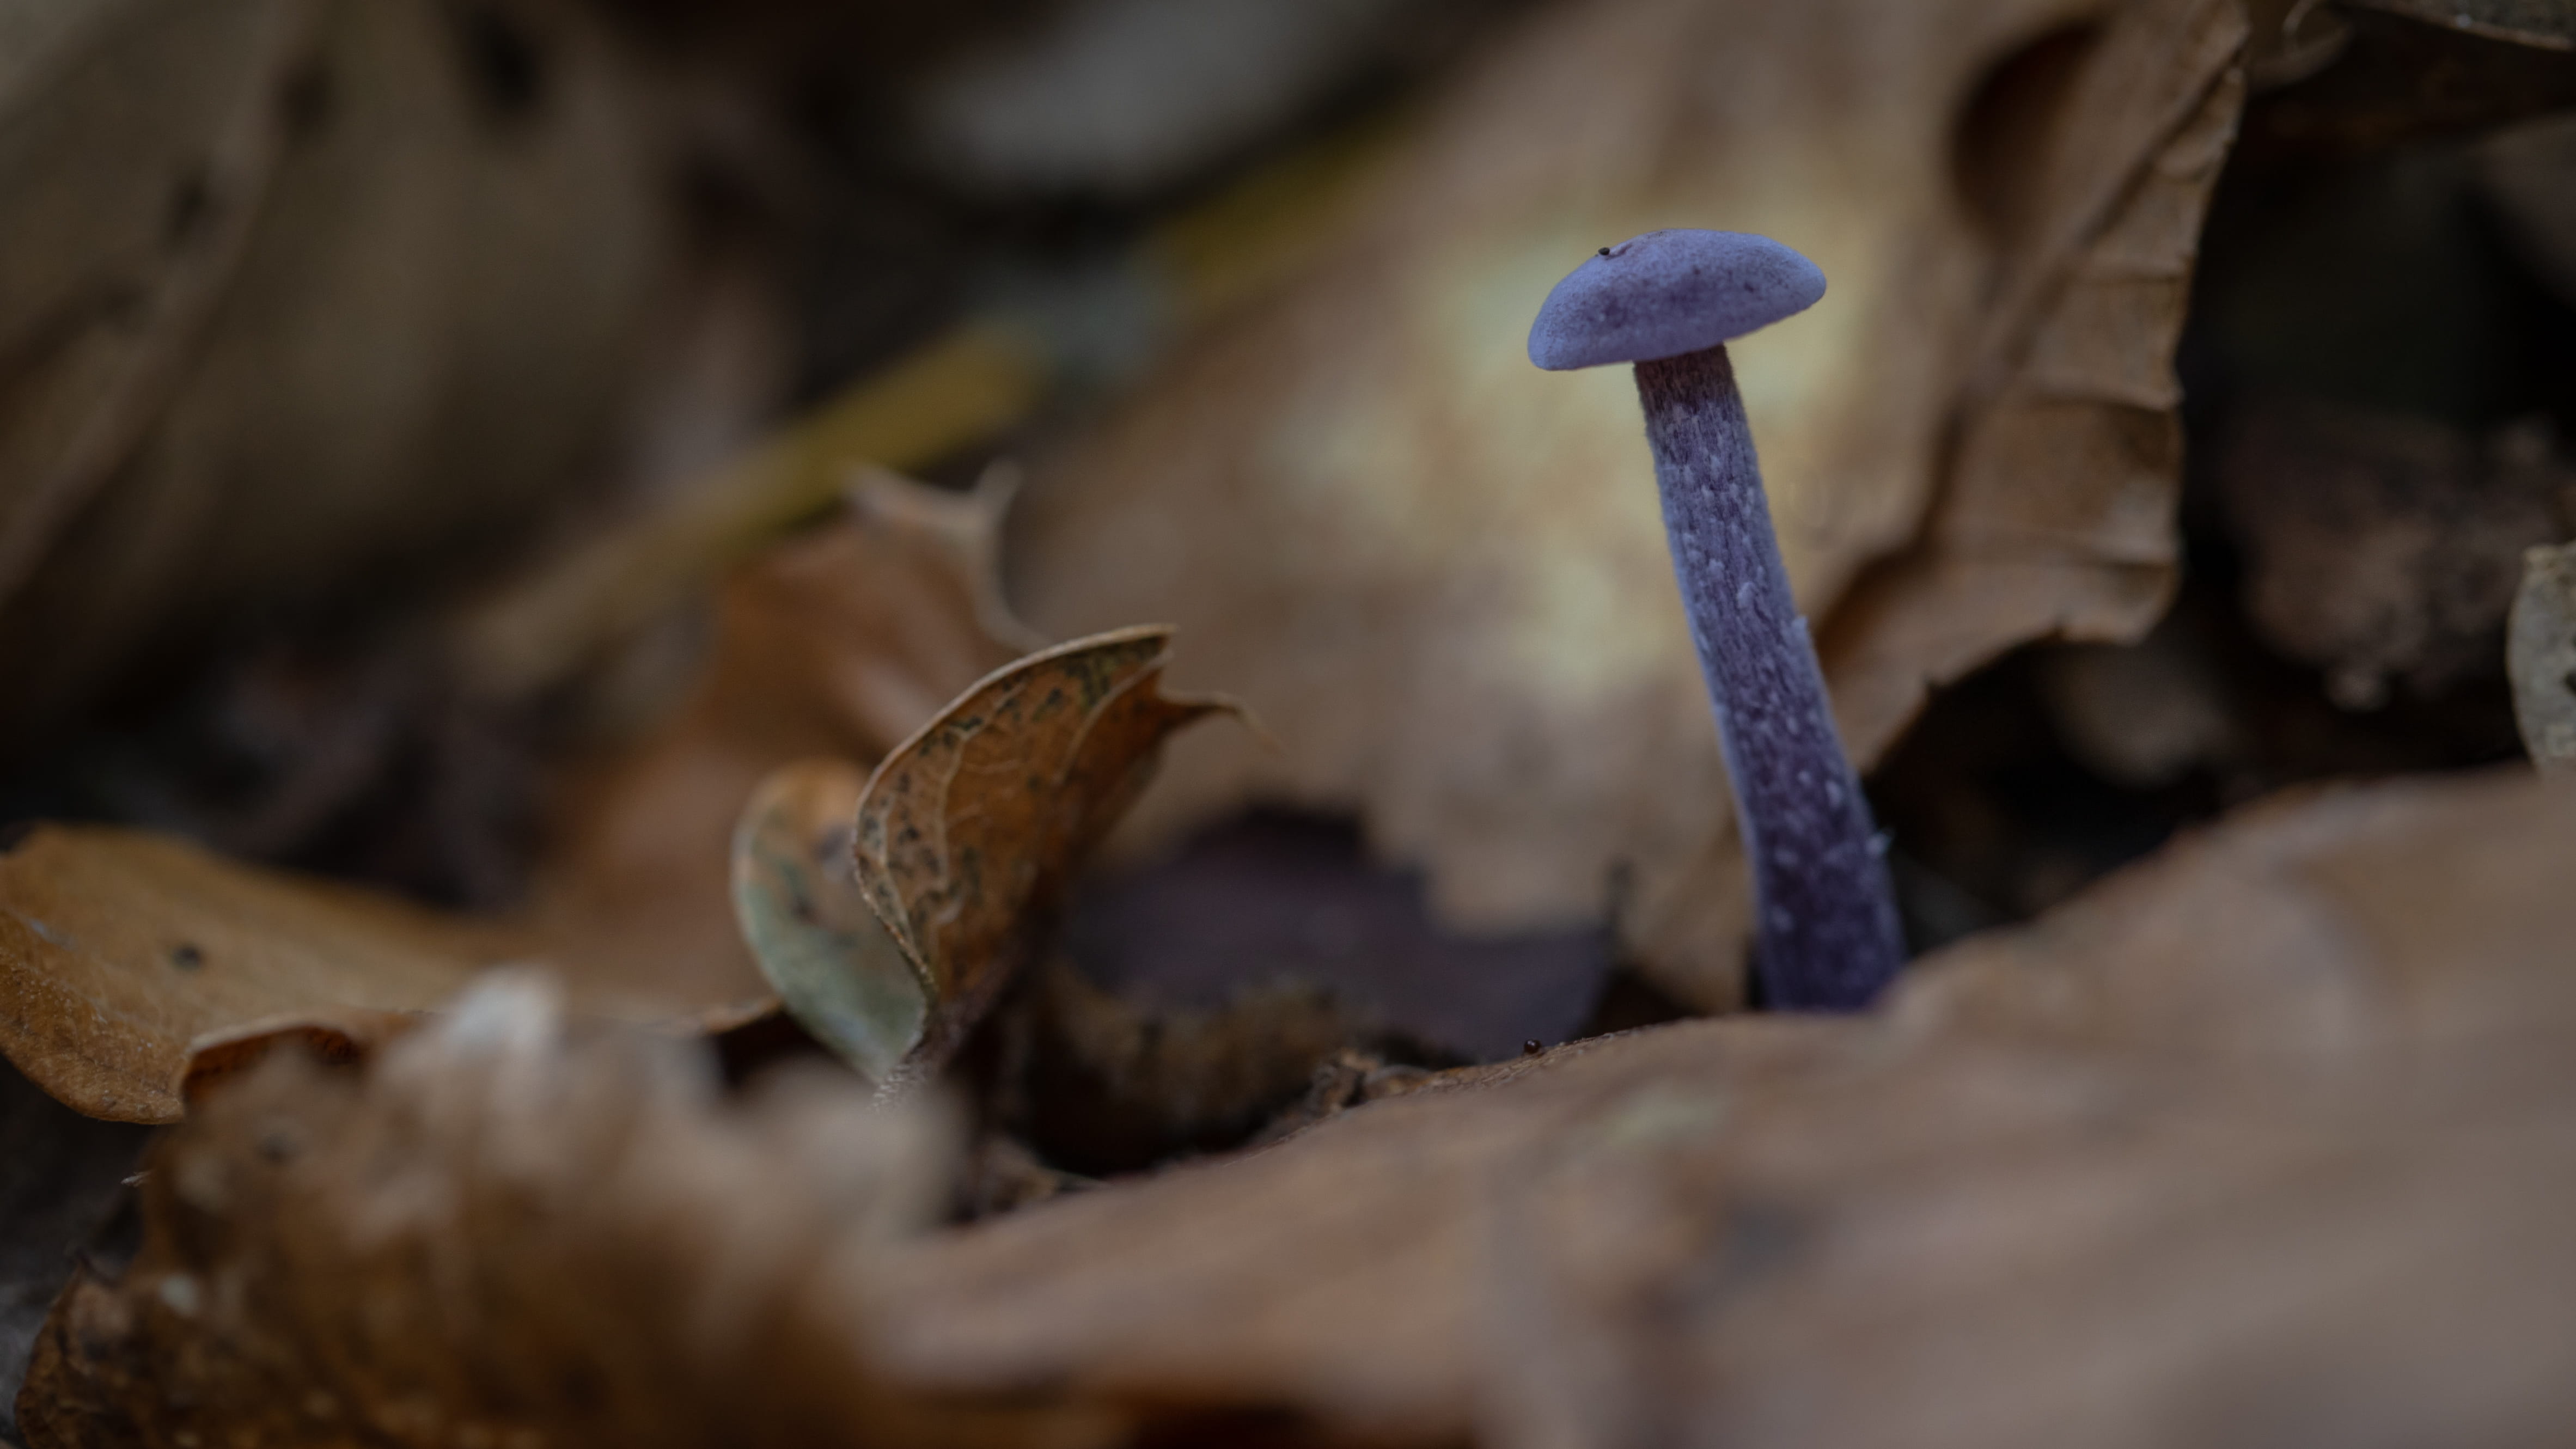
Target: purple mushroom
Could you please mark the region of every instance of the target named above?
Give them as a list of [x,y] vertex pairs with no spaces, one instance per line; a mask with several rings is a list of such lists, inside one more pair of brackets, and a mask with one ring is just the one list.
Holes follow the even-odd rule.
[[1822,273],[1799,253],[1759,235],[1665,229],[1602,250],[1559,283],[1542,307],[1528,342],[1532,362],[1551,371],[1634,362],[1673,558],[1718,724],[1760,902],[1757,968],[1769,1004],[1789,1010],[1850,1010],[1865,1006],[1903,964],[1902,934],[1869,808],[1838,736],[1805,620],[1797,614],[1770,520],[1749,427],[1724,343],[1810,307],[1826,290]]

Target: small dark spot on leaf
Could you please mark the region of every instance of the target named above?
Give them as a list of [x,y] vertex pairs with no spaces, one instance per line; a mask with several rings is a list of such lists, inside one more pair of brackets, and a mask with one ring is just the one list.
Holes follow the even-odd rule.
[[317,62],[298,66],[285,80],[278,94],[279,111],[288,135],[297,140],[311,139],[326,128],[336,108],[336,86],[329,70]]
[[201,948],[194,944],[182,942],[171,950],[170,959],[172,966],[185,971],[194,971],[204,967],[205,955]]
[[291,1160],[301,1152],[303,1145],[302,1133],[293,1122],[281,1119],[264,1124],[256,1142],[260,1154],[270,1161],[281,1163]]
[[205,166],[200,164],[191,167],[174,182],[167,203],[164,223],[166,244],[174,248],[184,247],[201,236],[215,208],[214,197]]
[[547,87],[547,57],[535,38],[501,7],[489,4],[462,5],[453,12],[466,76],[494,121],[513,124],[531,117],[544,103]]

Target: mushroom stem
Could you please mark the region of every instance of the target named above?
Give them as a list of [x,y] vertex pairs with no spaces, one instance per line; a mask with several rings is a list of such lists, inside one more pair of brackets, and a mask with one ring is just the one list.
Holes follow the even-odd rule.
[[1839,738],[1805,620],[1798,614],[1777,545],[1751,434],[1725,346],[1635,364],[1674,563],[1720,732],[1760,905],[1757,967],[1770,1006],[1799,1010],[1853,1010],[1866,1005],[1904,963],[1902,934],[1869,807]]

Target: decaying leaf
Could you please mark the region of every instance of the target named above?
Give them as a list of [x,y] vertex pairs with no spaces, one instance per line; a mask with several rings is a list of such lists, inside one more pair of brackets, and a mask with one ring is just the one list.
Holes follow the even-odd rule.
[[2363,1426],[2420,1443],[2546,1439],[2576,1406],[2563,1348],[2576,1332],[2576,1256],[2562,1225],[2575,1206],[2576,980],[2563,967],[2576,904],[2562,883],[2576,828],[2565,794],[2516,778],[2382,786],[2271,807],[2153,861],[2028,929],[1986,936],[1918,965],[1883,1018],[1840,1022],[1762,1017],[1679,1024],[1445,1077],[1260,1154],[1108,1186],[925,1243],[889,1270],[883,1336],[891,1372],[954,1390],[1022,1383],[1185,1411],[1260,1404],[1332,1443],[2002,1445],[2332,1442]]
[[[1817,259],[1834,290],[1812,313],[1740,343],[1739,366],[1801,600],[1822,614],[1873,559],[1907,545],[1941,484],[1937,527],[1912,564],[1864,589],[1873,611],[1827,653],[1857,751],[1874,756],[1937,678],[2059,625],[2103,637],[2143,628],[2170,581],[2174,390],[2166,371],[2200,209],[2229,134],[2241,17],[2221,0],[1762,5],[1746,0],[1610,0],[1548,6],[1522,18],[1434,104],[1315,262],[1186,350],[1131,408],[1036,469],[1011,550],[1017,598],[1041,627],[1067,634],[1138,617],[1172,617],[1191,630],[1195,655],[1275,725],[1287,751],[1273,759],[1226,740],[1184,745],[1137,827],[1138,842],[1167,839],[1256,796],[1362,811],[1373,849],[1429,867],[1435,902],[1453,925],[1488,931],[1599,919],[1621,877],[1625,941],[1673,992],[1708,1007],[1736,999],[1746,918],[1721,761],[1673,585],[1632,386],[1616,369],[1559,378],[1526,364],[1525,329],[1551,283],[1591,248],[1656,225],[1709,225],[1771,233]],[[2053,114],[2003,116],[1988,155],[1954,155],[1969,99],[1998,64],[2034,54],[2064,102]],[[1976,442],[1959,468],[1942,451],[1963,408]],[[1980,299],[1999,288],[2007,319],[1981,323]]]
[[537,888],[536,920],[592,957],[615,960],[627,979],[747,997],[764,989],[737,927],[727,883],[734,833],[747,801],[772,770],[810,756],[873,762],[978,679],[1040,643],[1002,607],[993,567],[994,536],[1010,493],[1003,477],[970,494],[945,493],[881,471],[863,471],[847,493],[847,507],[833,524],[777,543],[735,574],[720,593],[712,655],[696,685],[669,718],[627,747],[587,766],[563,786]]
[[103,1449],[110,1444],[429,1445],[1083,1445],[1107,1426],[1043,1409],[933,1404],[892,1387],[869,1366],[859,1315],[871,1262],[939,1209],[948,1134],[924,1108],[882,1109],[837,1083],[783,1083],[746,1106],[726,1106],[698,1049],[622,1033],[569,1031],[558,999],[524,976],[492,981],[353,1080],[281,1057],[211,1102],[155,1153],[142,1187],[145,1245],[118,1283],[81,1275],[59,1302],[19,1403],[23,1432],[42,1449]]
[[2538,546],[2524,553],[2522,579],[2512,607],[2507,640],[2507,664],[2513,687],[2516,721],[2527,752],[2544,771],[2576,769],[2576,546]]
[[1232,704],[1219,698],[1166,696],[1160,688],[1172,631],[1150,625],[1097,635],[1038,652],[987,677],[888,757],[872,777],[857,812],[854,850],[859,887],[917,974],[929,1000],[927,1018],[898,1071],[878,1079],[886,1090],[900,1093],[935,1072],[1041,942],[1063,887],[1150,779],[1171,732]]
[[856,812],[868,779],[862,771],[839,760],[814,760],[782,767],[755,791],[736,831],[731,869],[736,920],[752,956],[787,1011],[809,1032],[873,1081],[886,1081],[923,1033],[929,1003],[923,983],[858,889],[852,857]]

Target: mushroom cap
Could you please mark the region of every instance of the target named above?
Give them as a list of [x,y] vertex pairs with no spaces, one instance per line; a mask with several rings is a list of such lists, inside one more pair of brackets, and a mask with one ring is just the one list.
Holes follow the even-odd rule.
[[1542,369],[1563,370],[1671,357],[1719,345],[1806,309],[1822,297],[1827,284],[1821,271],[1801,253],[1756,234],[1692,229],[1648,231],[1588,259],[1554,288],[1543,305],[1529,337],[1529,358]]

